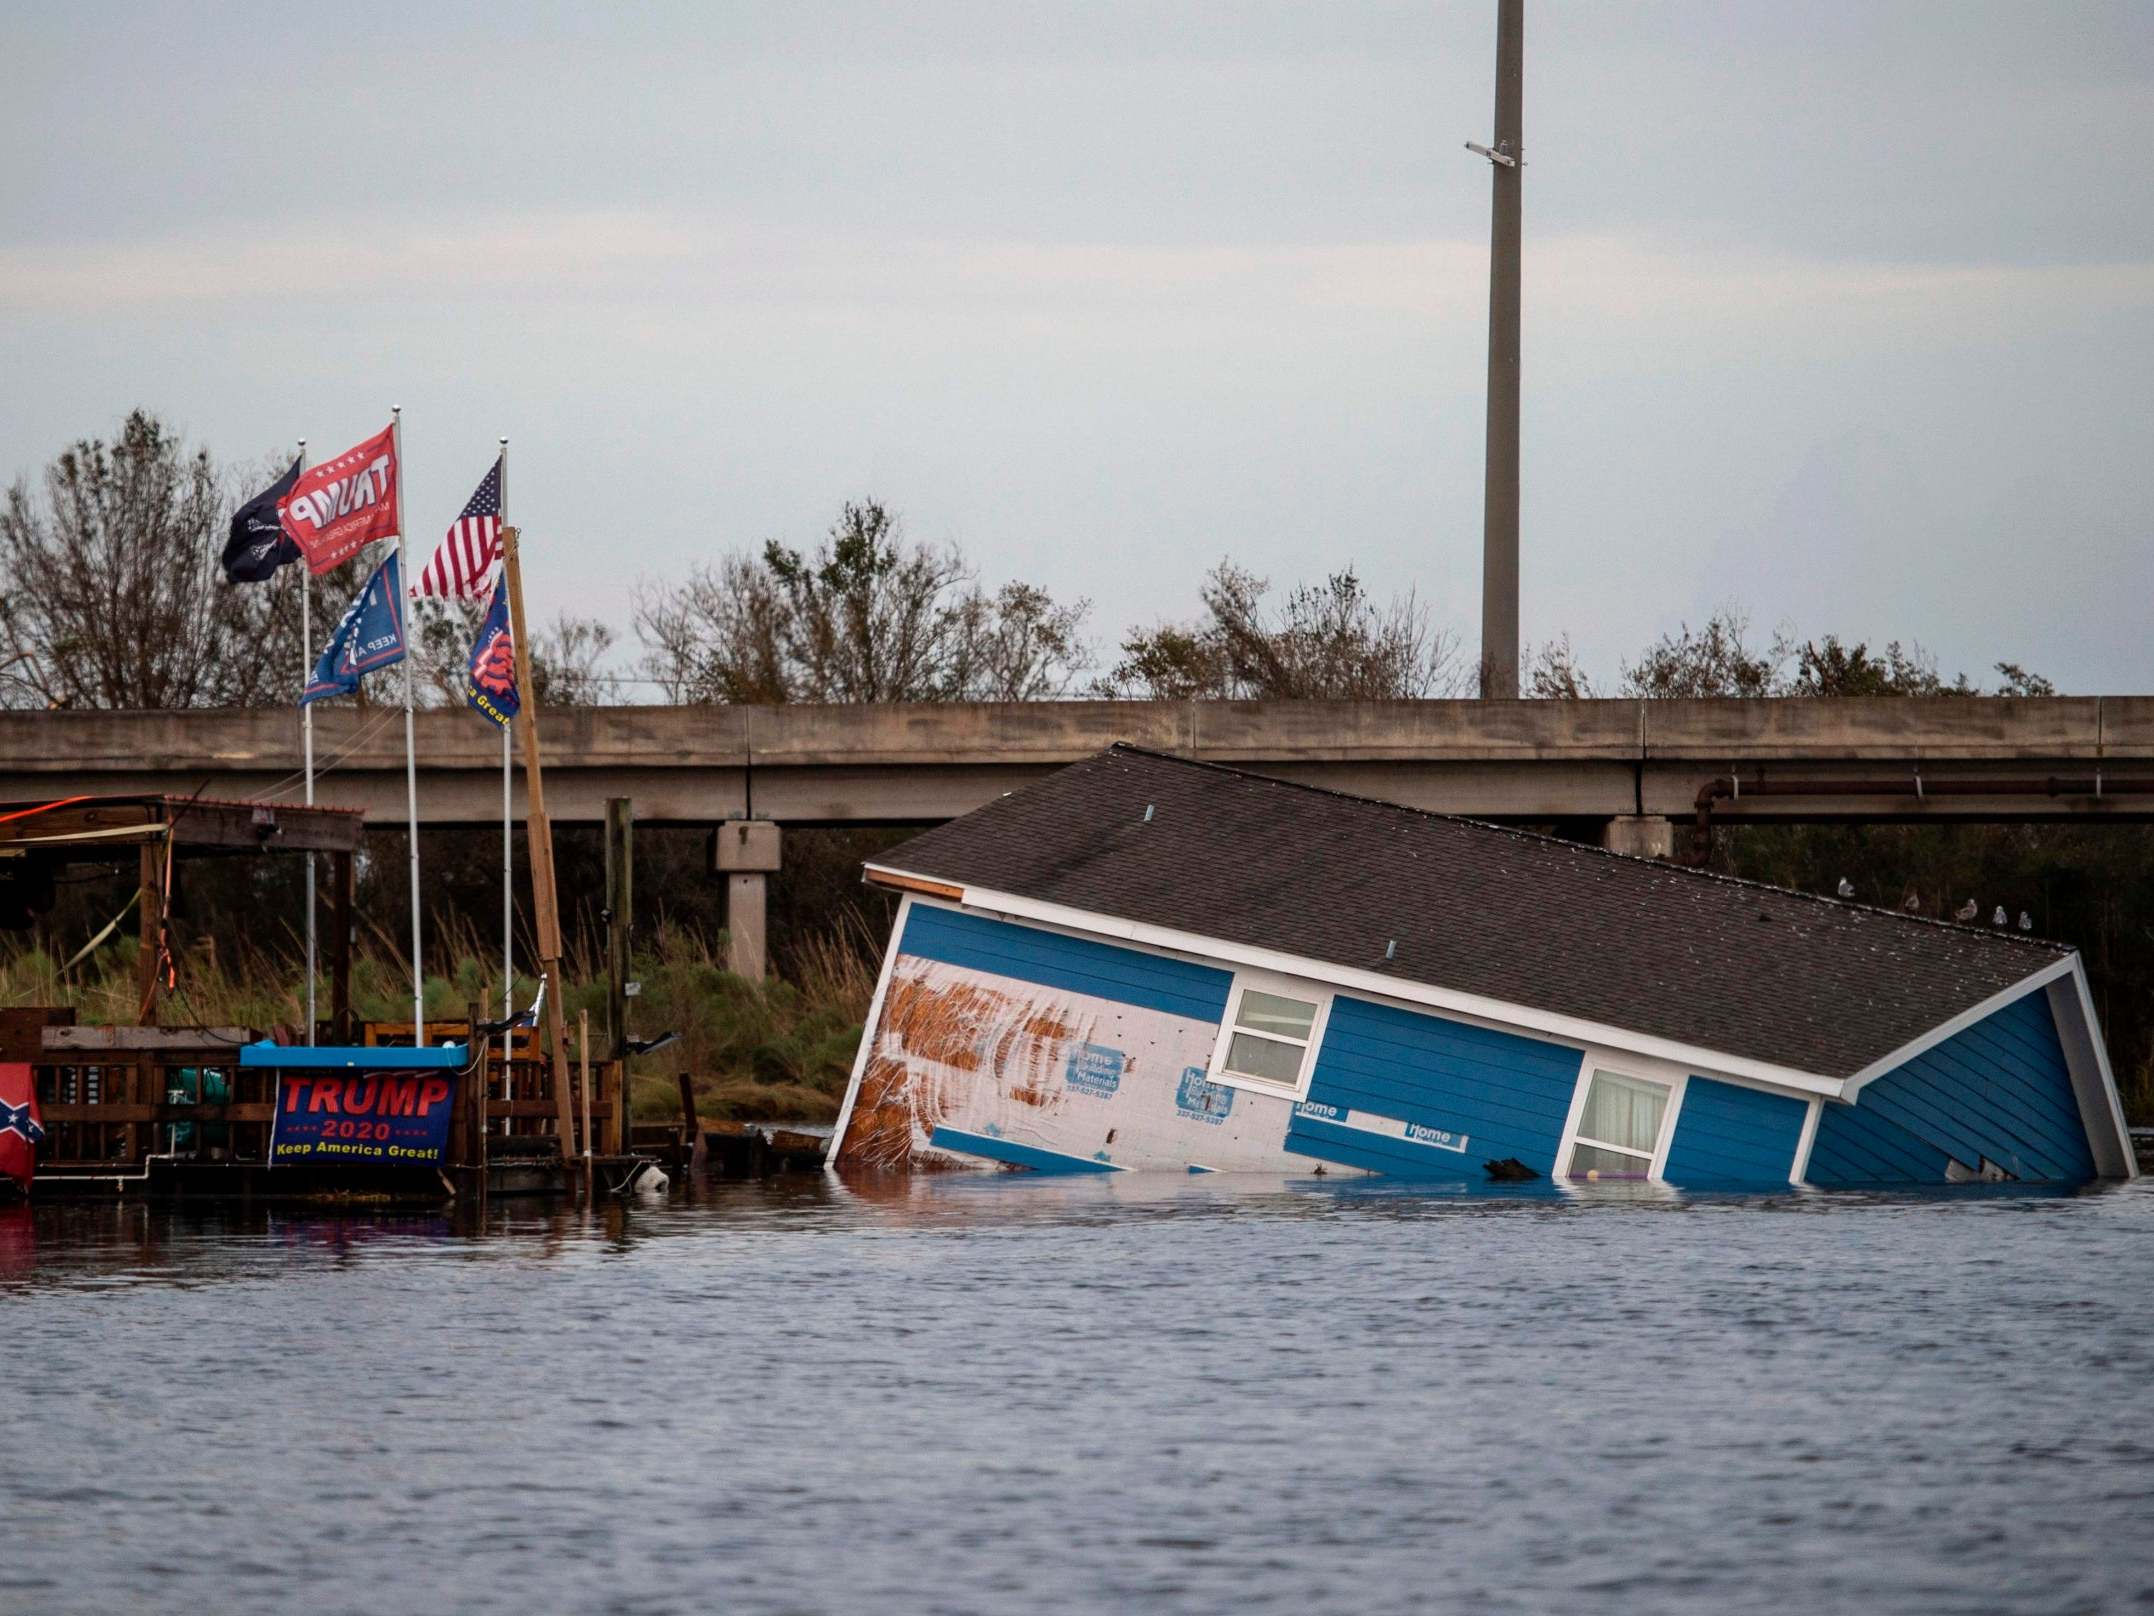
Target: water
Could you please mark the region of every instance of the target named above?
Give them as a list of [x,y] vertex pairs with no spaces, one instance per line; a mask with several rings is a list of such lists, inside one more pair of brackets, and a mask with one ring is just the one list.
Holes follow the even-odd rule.
[[7,1449],[0,1463],[0,1610],[966,1612],[1547,1610],[1593,1605],[1665,1611],[2091,1612],[2154,1604],[2154,1186],[1923,1198],[1454,1195],[1218,1178],[1067,1181],[968,1176],[921,1180],[869,1198],[809,1181],[624,1212],[498,1210],[486,1221],[50,1207],[0,1217]]

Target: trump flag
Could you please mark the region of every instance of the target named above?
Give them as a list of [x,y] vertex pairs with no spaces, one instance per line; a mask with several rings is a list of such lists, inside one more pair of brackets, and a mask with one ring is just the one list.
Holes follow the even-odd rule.
[[520,695],[516,681],[513,642],[505,579],[498,581],[468,660],[466,691],[467,703],[499,726],[507,727],[520,711]]
[[277,508],[284,532],[303,555],[311,572],[319,575],[350,558],[372,541],[400,534],[396,469],[396,430],[393,426],[301,475]]
[[407,654],[397,555],[392,551],[349,606],[331,636],[300,699],[301,707],[321,698],[355,693],[364,674],[400,661]]

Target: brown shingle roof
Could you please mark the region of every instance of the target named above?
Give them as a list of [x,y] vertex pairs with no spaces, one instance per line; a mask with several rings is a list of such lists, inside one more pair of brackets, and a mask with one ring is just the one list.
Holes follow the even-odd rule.
[[877,866],[1459,991],[1821,1075],[1845,1077],[2071,952],[2061,945],[1914,918],[1118,745],[890,850]]

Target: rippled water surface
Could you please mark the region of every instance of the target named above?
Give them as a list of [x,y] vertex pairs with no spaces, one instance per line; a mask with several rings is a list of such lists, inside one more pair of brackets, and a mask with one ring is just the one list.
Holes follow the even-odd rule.
[[496,1210],[483,1221],[99,1207],[0,1211],[0,1323],[6,1327],[0,1499],[0,1610],[915,1611],[1889,1610],[2102,1611],[2154,1603],[2154,1190],[2144,1184],[2064,1195],[1971,1191],[1939,1199],[1470,1196],[1220,1178],[1063,1181],[962,1175],[861,1194],[819,1182],[721,1189],[652,1209]]

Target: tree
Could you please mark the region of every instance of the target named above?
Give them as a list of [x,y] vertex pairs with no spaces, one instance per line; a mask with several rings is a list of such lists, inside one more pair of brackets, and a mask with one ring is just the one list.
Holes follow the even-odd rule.
[[1522,694],[1530,699],[1590,699],[1597,695],[1591,680],[1578,663],[1568,633],[1532,650],[1523,658]]
[[1785,693],[1798,696],[1932,696],[1942,694],[1980,694],[1962,674],[1948,684],[1939,674],[1934,657],[1916,644],[1904,650],[1899,640],[1889,642],[1881,652],[1872,653],[1865,641],[1848,645],[1830,633],[1817,641],[1804,643],[1796,653],[1797,669]]
[[[0,596],[6,620],[0,660],[0,704],[146,710],[263,705],[295,700],[300,661],[297,590],[284,584],[228,585],[217,559],[236,500],[283,469],[258,469],[242,491],[214,465],[206,450],[187,451],[177,435],[140,408],[127,417],[111,442],[87,438],[62,451],[45,470],[35,492],[27,479],[17,480],[0,511]],[[340,612],[356,581],[332,609]]]
[[758,557],[736,554],[692,570],[684,584],[648,584],[637,593],[636,628],[647,650],[642,667],[674,703],[931,702],[973,699],[1029,700],[1065,694],[1086,663],[1081,634],[1089,603],[1059,604],[1037,586],[1015,582],[985,594],[962,554],[904,541],[895,517],[876,502],[848,503],[824,542],[808,555],[771,540]]
[[1101,694],[1156,699],[1297,699],[1382,700],[1457,693],[1464,686],[1454,636],[1432,627],[1427,609],[1410,593],[1379,607],[1349,567],[1318,584],[1294,587],[1276,614],[1264,606],[1270,583],[1224,561],[1209,574],[1200,593],[1205,615],[1192,624],[1164,624],[1126,637],[1120,662],[1097,686]]
[[[597,619],[577,617],[565,612],[558,613],[552,627],[532,631],[529,655],[534,698],[542,707],[601,706],[610,700],[612,680],[602,666],[616,639],[611,628]],[[412,617],[418,699],[426,705],[455,706],[464,703],[469,655],[490,600],[454,601],[430,598],[416,602]]]
[[1731,607],[1718,610],[1696,631],[1684,622],[1676,634],[1664,635],[1649,647],[1636,665],[1624,663],[1620,685],[1621,695],[1650,698],[1718,697],[1760,697],[1782,694],[1780,674],[1789,654],[1784,634],[1776,637],[1770,649],[1753,650],[1748,642],[1748,617],[1743,611]]
[[1045,590],[1035,585],[1012,581],[991,596],[975,593],[967,600],[959,683],[976,699],[1009,702],[1049,699],[1064,695],[1090,658],[1081,636],[1088,603],[1057,604]]
[[2030,697],[2054,697],[2060,692],[2052,681],[2015,663],[2007,661],[1994,664],[1995,671],[2001,676],[1997,694],[2001,696]]

